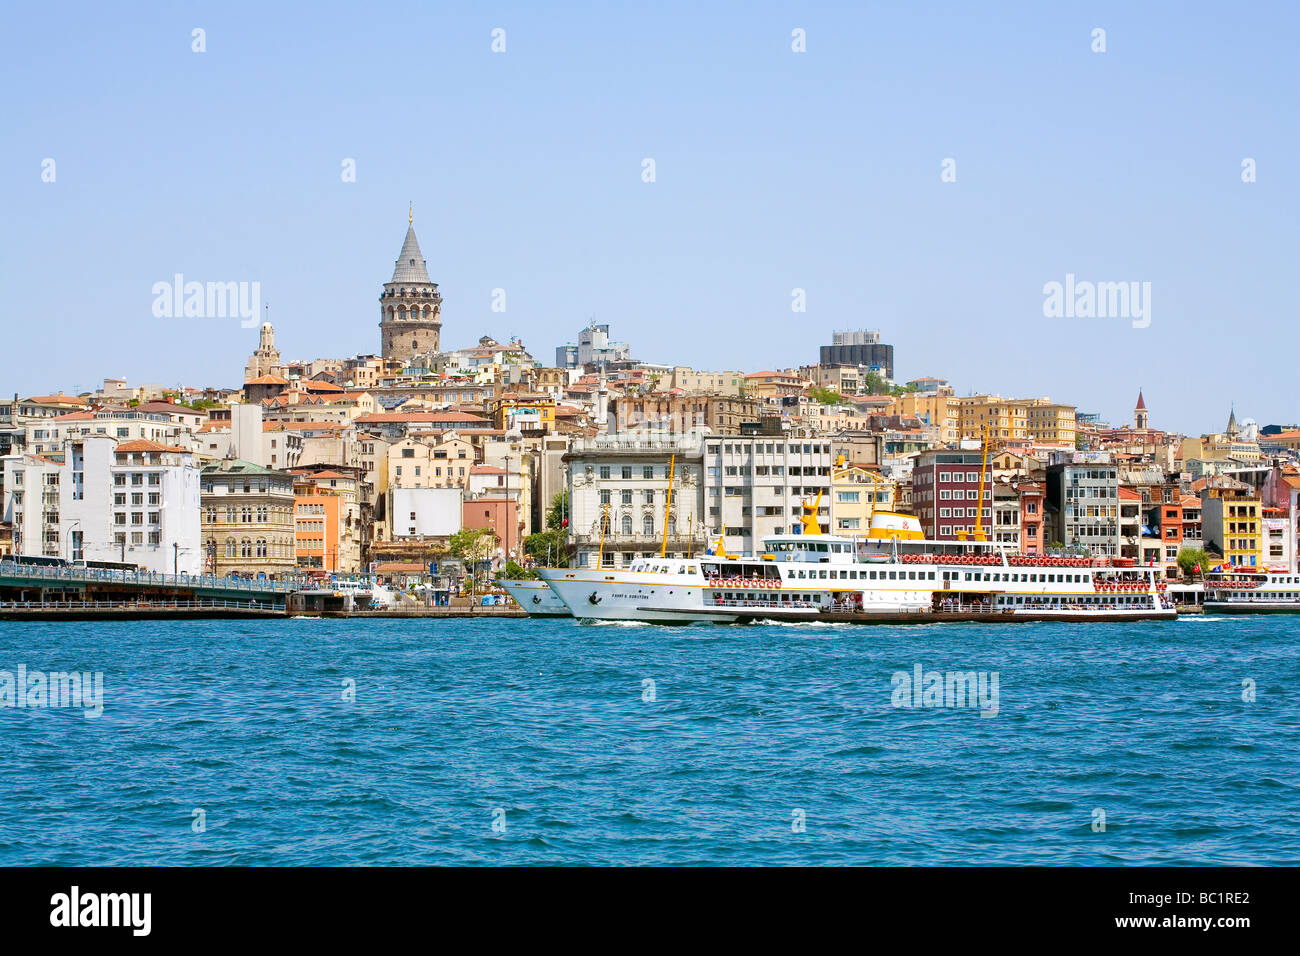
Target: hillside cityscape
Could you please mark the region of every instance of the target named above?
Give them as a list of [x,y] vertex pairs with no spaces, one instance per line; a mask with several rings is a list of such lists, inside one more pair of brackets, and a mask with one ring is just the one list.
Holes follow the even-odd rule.
[[[345,358],[284,359],[272,325],[264,322],[238,386],[136,384],[110,377],[94,392],[21,396],[0,403],[0,553],[133,566],[152,572],[296,580],[370,574],[403,588],[432,581],[460,587],[468,573],[525,572],[534,565],[625,567],[641,556],[756,551],[765,535],[799,531],[801,508],[811,504],[824,531],[846,536],[865,533],[876,511],[916,515],[928,540],[953,541],[981,535],[1020,555],[1072,553],[1163,567],[1170,578],[1220,566],[1296,570],[1300,429],[1295,423],[1259,423],[1226,407],[1223,428],[1191,436],[1163,430],[1135,381],[1132,421],[1106,423],[1088,409],[1088,396],[958,395],[941,376],[895,381],[894,348],[875,330],[834,331],[806,365],[760,370],[703,369],[639,360],[608,324],[591,320],[571,342],[533,355],[521,340],[480,335],[471,344],[445,350],[440,288],[432,278],[411,221],[390,277],[380,283],[379,351]],[[476,330],[456,328],[455,341],[474,339]]]

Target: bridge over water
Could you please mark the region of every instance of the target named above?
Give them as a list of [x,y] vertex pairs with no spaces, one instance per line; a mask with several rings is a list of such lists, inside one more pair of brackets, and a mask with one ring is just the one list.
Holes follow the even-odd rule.
[[203,575],[171,574],[89,568],[77,566],[50,566],[32,565],[6,559],[0,561],[0,602],[116,602],[129,601],[206,603],[211,602],[284,608],[288,594],[301,586],[283,582]]

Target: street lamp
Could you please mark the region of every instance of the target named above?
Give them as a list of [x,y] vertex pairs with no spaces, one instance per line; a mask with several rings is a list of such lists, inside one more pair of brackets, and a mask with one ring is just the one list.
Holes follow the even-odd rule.
[[74,546],[75,539],[73,533],[73,528],[80,528],[81,524],[80,520],[74,520],[69,526],[67,530],[69,561],[75,560],[76,549]]

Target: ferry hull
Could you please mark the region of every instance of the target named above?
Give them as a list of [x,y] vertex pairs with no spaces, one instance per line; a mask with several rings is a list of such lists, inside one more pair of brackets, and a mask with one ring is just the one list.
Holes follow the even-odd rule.
[[530,617],[567,617],[571,615],[568,607],[554,592],[545,581],[529,579],[501,579],[500,583],[507,591],[521,608],[525,610]]
[[[746,616],[740,613],[715,612],[701,606],[700,589],[691,587],[669,588],[661,584],[628,580],[608,581],[587,577],[593,571],[581,569],[575,572],[558,569],[542,569],[538,572],[568,608],[574,618],[581,620],[610,620],[681,624],[702,623],[733,623]],[[670,595],[658,595],[659,590],[681,591]]]
[[1278,602],[1264,601],[1255,602],[1235,601],[1220,601],[1206,600],[1203,606],[1206,613],[1242,614],[1295,614],[1300,613],[1300,603],[1282,601]]

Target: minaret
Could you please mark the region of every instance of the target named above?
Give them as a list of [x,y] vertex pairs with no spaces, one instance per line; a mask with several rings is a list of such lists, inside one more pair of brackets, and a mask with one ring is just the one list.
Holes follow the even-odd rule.
[[1134,430],[1144,430],[1148,429],[1148,413],[1141,389],[1134,410]]
[[413,206],[408,218],[408,230],[391,279],[385,284],[381,293],[381,353],[384,358],[408,361],[418,354],[440,351],[441,299],[437,284],[431,281],[413,227]]

